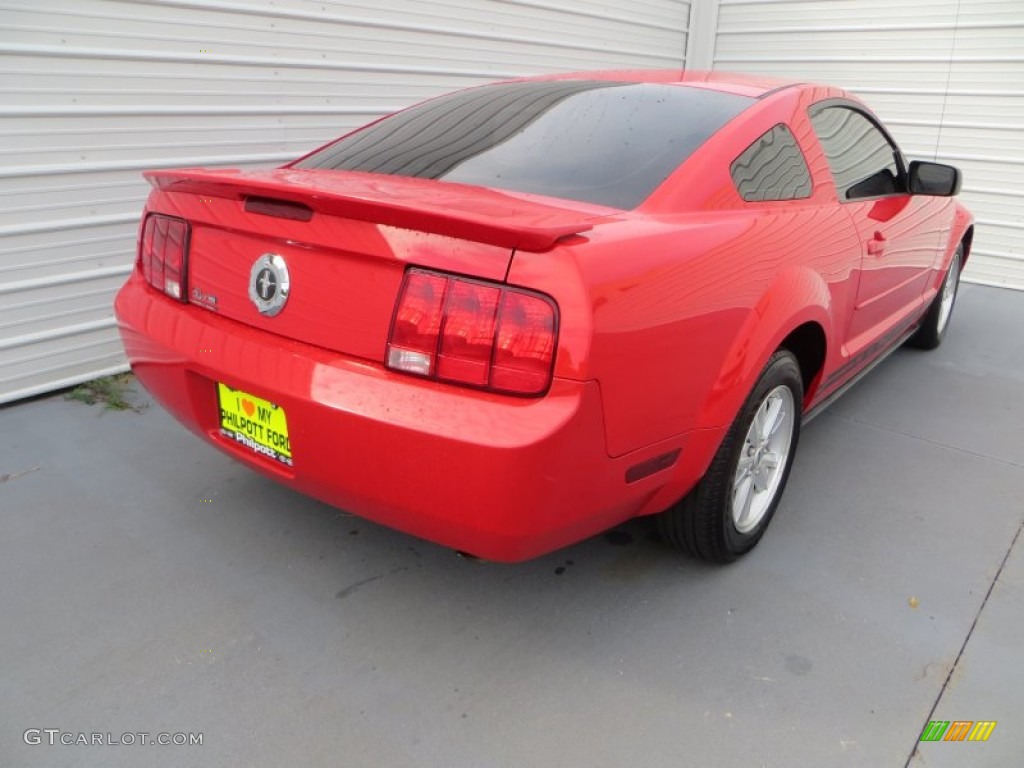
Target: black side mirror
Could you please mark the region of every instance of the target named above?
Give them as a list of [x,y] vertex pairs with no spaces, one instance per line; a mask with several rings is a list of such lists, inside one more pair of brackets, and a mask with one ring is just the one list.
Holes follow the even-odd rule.
[[922,161],[912,161],[909,167],[909,192],[914,195],[943,196],[953,196],[959,193],[962,181],[962,173],[955,167],[938,163]]

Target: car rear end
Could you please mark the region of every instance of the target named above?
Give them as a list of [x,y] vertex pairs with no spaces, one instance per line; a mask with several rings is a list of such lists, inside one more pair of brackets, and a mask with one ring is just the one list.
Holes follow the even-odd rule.
[[[441,544],[495,560],[520,560],[574,541],[626,518],[639,503],[606,453],[599,386],[573,377],[560,352],[558,298],[504,282],[516,247],[562,236],[562,229],[587,229],[600,212],[585,206],[564,210],[522,200],[506,200],[501,231],[474,230],[473,212],[500,202],[488,193],[415,180],[393,180],[385,197],[357,173],[348,175],[344,196],[321,183],[319,195],[298,194],[315,183],[308,172],[282,171],[250,177],[229,172],[157,174],[142,225],[137,267],[117,298],[116,309],[128,358],[141,383],[181,422],[226,453],[270,477],[338,507]],[[274,258],[286,267],[287,296],[271,312],[261,301],[259,267]],[[423,184],[434,184],[435,205],[449,220],[433,220],[421,204],[403,213],[395,200],[420,193]],[[267,274],[282,288],[280,271]]]
[[[755,101],[748,95],[673,84],[679,73],[664,73],[655,84],[608,78],[523,81],[476,88],[425,102],[343,137],[285,168],[271,171],[165,171],[148,174],[153,187],[142,226],[138,266],[117,299],[116,308],[128,357],[140,380],[176,417],[217,447],[271,477],[346,510],[446,545],[497,561],[523,559],[584,538],[630,516],[672,503],[665,477],[682,452],[682,437],[665,444],[659,436],[609,453],[600,385],[588,363],[596,305],[576,260],[620,259],[636,232],[652,225],[629,214],[713,133]],[[617,222],[624,224],[620,245],[590,246]],[[675,471],[676,491],[694,480]]]

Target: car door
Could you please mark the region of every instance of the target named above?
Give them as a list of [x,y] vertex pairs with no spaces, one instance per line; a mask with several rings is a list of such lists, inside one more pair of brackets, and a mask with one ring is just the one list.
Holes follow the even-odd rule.
[[947,201],[942,198],[909,195],[907,185],[907,168],[900,149],[869,113],[850,102],[831,100],[811,106],[810,117],[831,169],[839,202],[852,218],[860,238],[861,249],[854,308],[846,336],[848,352],[855,355],[900,324],[919,309],[929,276],[936,260]]

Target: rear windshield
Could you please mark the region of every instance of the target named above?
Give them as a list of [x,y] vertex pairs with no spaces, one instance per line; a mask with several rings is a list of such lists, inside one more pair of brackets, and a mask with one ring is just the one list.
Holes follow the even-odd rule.
[[635,208],[715,131],[755,101],[748,97],[683,86],[572,80],[512,83],[486,86],[444,96],[400,112],[325,147],[296,164],[297,168],[348,170],[443,180],[583,201],[624,209]]

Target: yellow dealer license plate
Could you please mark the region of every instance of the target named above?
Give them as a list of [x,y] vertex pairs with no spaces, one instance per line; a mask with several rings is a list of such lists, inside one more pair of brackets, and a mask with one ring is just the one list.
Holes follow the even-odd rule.
[[220,413],[220,428],[221,434],[259,454],[289,466],[293,464],[286,416],[283,408],[268,401],[218,382],[218,397]]

